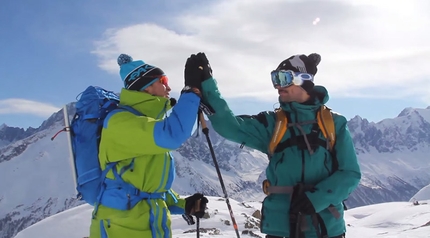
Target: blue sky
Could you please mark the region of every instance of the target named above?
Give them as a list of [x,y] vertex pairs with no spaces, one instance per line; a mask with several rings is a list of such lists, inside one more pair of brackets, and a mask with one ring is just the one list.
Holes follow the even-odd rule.
[[152,1],[139,0],[115,1],[78,0],[74,1],[28,0],[4,0],[0,9],[1,48],[0,59],[0,124],[26,128],[30,126],[36,127],[65,104],[74,101],[76,96],[89,85],[96,85],[118,92],[122,86],[115,58],[122,52],[162,68],[168,75],[175,95],[181,90],[183,80],[182,72],[186,59],[190,54],[203,51],[208,55],[221,91],[236,114],[254,114],[264,110],[271,110],[277,99],[277,92],[270,86],[270,71],[286,58],[294,54],[320,52],[322,59],[315,83],[326,86],[331,96],[328,105],[349,119],[357,115],[374,122],[397,116],[404,107],[426,107],[430,105],[430,70],[428,66],[430,49],[430,33],[426,30],[430,24],[430,18],[425,11],[430,5],[427,1],[377,1],[338,0],[334,1],[252,0],[207,1],[164,0]]

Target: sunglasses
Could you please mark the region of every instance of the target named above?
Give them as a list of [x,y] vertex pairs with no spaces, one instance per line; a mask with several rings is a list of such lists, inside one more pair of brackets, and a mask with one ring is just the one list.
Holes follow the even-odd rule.
[[168,77],[165,75],[163,75],[159,77],[160,82],[164,85],[167,86],[168,86]]
[[275,70],[271,72],[271,77],[274,88],[278,86],[283,87],[288,87],[292,85],[296,85],[300,86],[302,85],[304,81],[308,80],[313,82],[313,78],[314,79],[312,74],[297,72],[295,72],[291,70]]

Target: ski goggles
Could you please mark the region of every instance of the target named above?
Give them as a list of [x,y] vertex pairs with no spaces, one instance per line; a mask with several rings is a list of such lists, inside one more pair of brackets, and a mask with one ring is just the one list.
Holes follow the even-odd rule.
[[304,81],[308,80],[312,82],[313,82],[313,75],[307,73],[295,72],[291,70],[275,70],[271,72],[271,77],[274,88],[278,86],[283,87],[288,87],[292,85],[296,85],[300,86],[302,85]]

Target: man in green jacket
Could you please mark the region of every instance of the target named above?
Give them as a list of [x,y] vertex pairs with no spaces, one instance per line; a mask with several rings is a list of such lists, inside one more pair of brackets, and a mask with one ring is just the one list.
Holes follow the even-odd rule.
[[212,74],[212,70],[204,53],[192,54],[186,62],[193,61],[202,70],[194,75],[185,75],[185,79],[202,80],[203,108],[211,122],[215,131],[227,139],[258,150],[269,155],[269,163],[266,170],[267,182],[271,192],[265,197],[262,207],[261,230],[269,238],[287,237],[291,238],[306,237],[342,238],[346,232],[345,223],[343,218],[344,210],[342,203],[358,185],[361,178],[361,174],[352,139],[348,130],[346,117],[333,113],[336,141],[333,152],[329,151],[325,144],[315,142],[326,141],[316,123],[317,110],[329,100],[327,90],[322,86],[316,86],[312,83],[321,59],[319,54],[303,55],[295,55],[281,62],[277,68],[271,73],[273,86],[278,91],[280,107],[285,113],[288,119],[289,127],[272,155],[269,151],[269,147],[274,131],[276,120],[276,114],[272,111],[265,111],[253,116],[243,115],[235,116],[222,97]]
[[[199,89],[201,81],[185,80],[185,86],[177,103],[169,98],[170,89],[166,75],[160,68],[147,64],[140,60],[134,61],[130,56],[123,54],[118,57],[118,63],[120,67],[120,75],[124,83],[120,96],[120,105],[131,107],[142,115],[137,115],[127,110],[114,111],[108,115],[104,122],[99,149],[99,160],[103,171],[110,165],[104,182],[99,204],[96,204],[91,222],[90,233],[90,238],[139,238],[146,237],[151,238],[172,238],[170,214],[184,214],[202,217],[208,200],[203,195],[198,193],[185,199],[181,198],[171,189],[175,174],[174,160],[170,151],[177,149],[191,136],[193,127],[196,121],[201,95]],[[173,107],[176,103],[170,115],[166,118],[166,112]]]

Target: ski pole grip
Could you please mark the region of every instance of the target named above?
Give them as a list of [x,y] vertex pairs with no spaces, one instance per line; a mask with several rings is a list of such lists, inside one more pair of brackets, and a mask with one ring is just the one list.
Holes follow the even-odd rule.
[[196,213],[200,212],[201,208],[200,209],[201,199],[197,199],[199,200],[196,200],[193,207],[191,208],[190,213],[191,215],[195,215]]
[[194,214],[195,214],[201,211],[201,206],[200,208],[201,203],[201,199],[199,199],[195,202],[194,209]]

